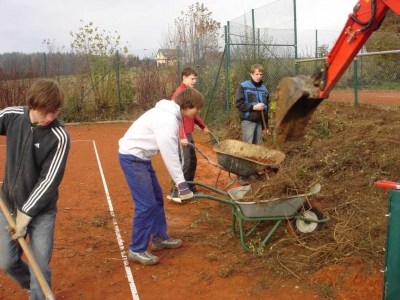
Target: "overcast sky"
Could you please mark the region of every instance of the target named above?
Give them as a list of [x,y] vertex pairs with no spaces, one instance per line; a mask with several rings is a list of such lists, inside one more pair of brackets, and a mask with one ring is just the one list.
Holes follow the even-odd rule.
[[[173,27],[174,21],[179,15],[181,11],[187,11],[189,5],[199,2],[204,4],[212,14],[213,19],[219,22],[224,26],[230,21],[256,9],[280,0],[257,1],[249,0],[200,0],[196,1],[180,0],[0,0],[0,53],[11,52],[21,52],[25,53],[40,52],[47,52],[47,48],[42,45],[43,40],[50,39],[58,49],[65,45],[65,51],[69,51],[72,38],[69,34],[71,31],[75,33],[79,32],[80,19],[87,23],[91,22],[100,29],[112,32],[118,31],[122,41],[130,44],[129,49],[131,53],[156,52],[161,45],[162,35],[169,27]],[[349,0],[297,0],[297,22],[299,30],[334,30],[340,32],[357,1]]]

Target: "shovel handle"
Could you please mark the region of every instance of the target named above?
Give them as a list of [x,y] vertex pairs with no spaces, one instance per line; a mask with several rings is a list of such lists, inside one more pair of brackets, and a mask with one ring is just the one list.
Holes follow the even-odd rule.
[[394,182],[382,180],[383,181],[374,182],[374,185],[378,187],[393,189],[395,189],[399,190],[400,188],[400,182]]
[[[50,288],[37,262],[24,237],[18,237],[18,241],[26,256],[38,280],[39,284],[42,289],[43,293],[45,294],[46,300],[54,300],[55,297]],[[11,227],[14,228],[16,227],[14,220],[11,215],[2,198],[0,196],[0,203],[1,209],[6,219]]]
[[264,113],[264,109],[263,111],[262,109],[261,114],[263,125],[265,130],[267,130],[267,129]]
[[209,133],[216,143],[219,144],[219,141],[217,137],[210,131],[209,132]]
[[222,170],[229,172],[229,171],[221,166],[220,166],[210,159],[205,153],[201,151],[198,147],[191,143],[188,143],[187,145],[193,148],[197,151],[212,165]]

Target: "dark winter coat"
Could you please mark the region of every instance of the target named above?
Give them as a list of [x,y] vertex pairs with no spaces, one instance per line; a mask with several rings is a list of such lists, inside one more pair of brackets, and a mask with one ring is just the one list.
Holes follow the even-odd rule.
[[57,201],[59,197],[58,189],[63,177],[70,147],[70,138],[62,123],[57,118],[47,126],[35,126],[31,124],[28,107],[18,106],[20,107],[9,107],[0,111],[0,135],[7,135],[6,146],[6,157],[5,174],[2,187],[2,198],[12,213],[17,208],[27,215],[33,217],[39,214],[57,210]]
[[268,89],[264,86],[262,81],[257,83],[252,80],[248,80],[241,83],[236,90],[235,97],[235,106],[239,109],[240,115],[241,120],[246,120],[262,124],[262,120],[261,111],[253,110],[253,106],[259,103],[264,103],[264,109],[263,111],[267,127],[262,129],[268,129],[268,114],[269,94]]

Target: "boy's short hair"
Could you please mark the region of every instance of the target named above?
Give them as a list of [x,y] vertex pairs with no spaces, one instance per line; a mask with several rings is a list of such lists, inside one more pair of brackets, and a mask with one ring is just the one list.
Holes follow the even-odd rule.
[[31,109],[39,111],[45,113],[49,113],[54,112],[63,107],[65,100],[65,95],[57,82],[53,80],[44,78],[35,81],[31,86],[28,91],[27,98],[27,104]]
[[177,96],[173,100],[179,105],[181,109],[185,109],[188,108],[190,109],[195,107],[200,109],[203,107],[204,103],[204,98],[202,94],[195,89],[193,88],[186,88],[179,92]]
[[263,66],[259,64],[255,64],[251,66],[251,71],[252,75],[257,69],[259,72],[263,72],[264,70]]
[[191,67],[187,67],[183,69],[181,73],[181,78],[182,80],[184,76],[187,77],[191,75],[197,76],[197,72]]

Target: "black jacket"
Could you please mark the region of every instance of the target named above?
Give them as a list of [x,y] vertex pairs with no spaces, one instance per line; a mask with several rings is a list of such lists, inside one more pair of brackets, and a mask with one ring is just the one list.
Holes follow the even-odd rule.
[[11,212],[17,208],[29,216],[33,217],[39,214],[57,210],[57,201],[59,197],[58,189],[63,177],[70,147],[70,138],[62,123],[57,118],[47,126],[32,126],[29,116],[29,108],[20,106],[18,107],[9,107],[0,111],[0,135],[7,135],[6,146],[6,157],[5,174],[2,189],[2,197]]

